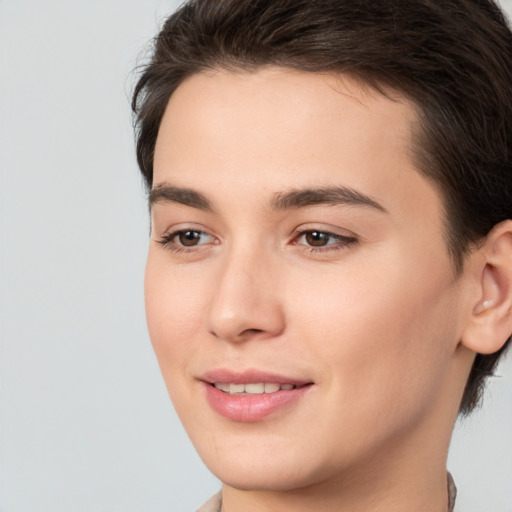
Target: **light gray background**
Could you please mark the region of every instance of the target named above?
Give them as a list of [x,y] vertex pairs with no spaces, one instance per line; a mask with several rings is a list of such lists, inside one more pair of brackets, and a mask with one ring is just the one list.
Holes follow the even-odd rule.
[[[146,332],[143,308],[143,271],[149,229],[142,189],[135,162],[128,97],[135,78],[130,74],[140,53],[163,19],[179,3],[171,0],[0,0],[0,314],[0,512],[130,512],[191,511],[217,489],[219,484],[201,464],[171,408]],[[500,369],[501,378],[493,380],[484,410],[457,428],[449,463],[460,489],[460,509],[466,512],[512,512],[512,357]],[[512,14],[511,0],[502,3]]]

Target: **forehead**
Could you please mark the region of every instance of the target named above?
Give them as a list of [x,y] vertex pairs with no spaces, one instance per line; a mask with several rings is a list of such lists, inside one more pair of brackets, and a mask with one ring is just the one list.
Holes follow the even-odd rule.
[[344,75],[308,73],[284,68],[271,67],[250,72],[217,70],[193,75],[180,85],[170,99],[160,127],[155,150],[154,169],[154,185],[170,180],[178,186],[190,186],[211,191],[229,189],[252,199],[256,191],[265,188],[273,192],[293,187],[311,187],[341,185],[364,191],[369,196],[378,196],[384,188],[390,197],[385,197],[384,202],[415,200],[411,195],[414,187],[408,189],[409,181],[420,180],[419,186],[431,187],[416,170],[411,148],[412,136],[417,119],[416,110],[411,102],[399,96],[387,96]]
[[[236,134],[235,140],[247,135],[255,143],[266,134],[256,129],[276,124],[282,130],[287,142],[293,142],[292,135],[298,136],[301,129],[306,126],[311,134],[336,125],[335,135],[339,137],[360,134],[363,129],[370,136],[369,130],[386,132],[406,149],[410,138],[412,125],[416,120],[415,106],[409,101],[391,92],[386,96],[367,85],[341,74],[303,72],[287,68],[267,67],[250,72],[242,71],[228,71],[219,69],[193,75],[184,81],[171,96],[159,132],[167,132],[177,125],[184,136],[191,128],[195,130],[201,129],[205,135],[208,128],[220,138]],[[350,126],[342,124],[344,119],[350,119]],[[348,132],[342,132],[343,128],[349,128]]]

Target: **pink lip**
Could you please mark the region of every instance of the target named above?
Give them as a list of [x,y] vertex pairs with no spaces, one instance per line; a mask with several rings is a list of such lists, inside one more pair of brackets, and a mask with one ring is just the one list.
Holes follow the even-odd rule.
[[[222,369],[206,372],[201,378],[204,384],[207,401],[214,411],[229,420],[241,422],[255,422],[263,419],[278,410],[297,401],[311,389],[311,382],[292,378],[281,375],[252,370],[239,373]],[[268,383],[291,384],[299,387],[289,390],[282,390],[272,393],[252,395],[231,395],[216,388],[213,383]]]

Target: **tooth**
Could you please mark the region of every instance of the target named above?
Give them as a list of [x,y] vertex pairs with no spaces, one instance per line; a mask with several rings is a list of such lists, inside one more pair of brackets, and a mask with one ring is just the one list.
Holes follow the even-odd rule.
[[245,390],[245,385],[243,384],[235,384],[231,383],[230,385],[229,383],[229,392],[230,394],[243,393]]
[[248,384],[245,384],[245,392],[251,394],[261,394],[265,392],[265,385],[262,383],[252,383]]
[[245,384],[225,383],[214,383],[214,386],[221,391],[232,394],[253,394],[274,393],[280,390],[293,390],[296,386],[292,384],[264,383],[249,383]]
[[275,383],[265,383],[264,388],[265,393],[273,393],[279,391],[280,387],[280,385]]

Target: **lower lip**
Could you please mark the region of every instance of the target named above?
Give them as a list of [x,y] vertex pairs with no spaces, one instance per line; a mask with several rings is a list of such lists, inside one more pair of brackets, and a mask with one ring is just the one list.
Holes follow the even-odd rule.
[[205,383],[206,395],[209,404],[218,414],[230,420],[240,422],[253,422],[260,421],[278,410],[297,401],[307,393],[312,385],[306,385],[289,390],[281,390],[273,393],[237,395],[232,395],[218,389],[209,383]]

